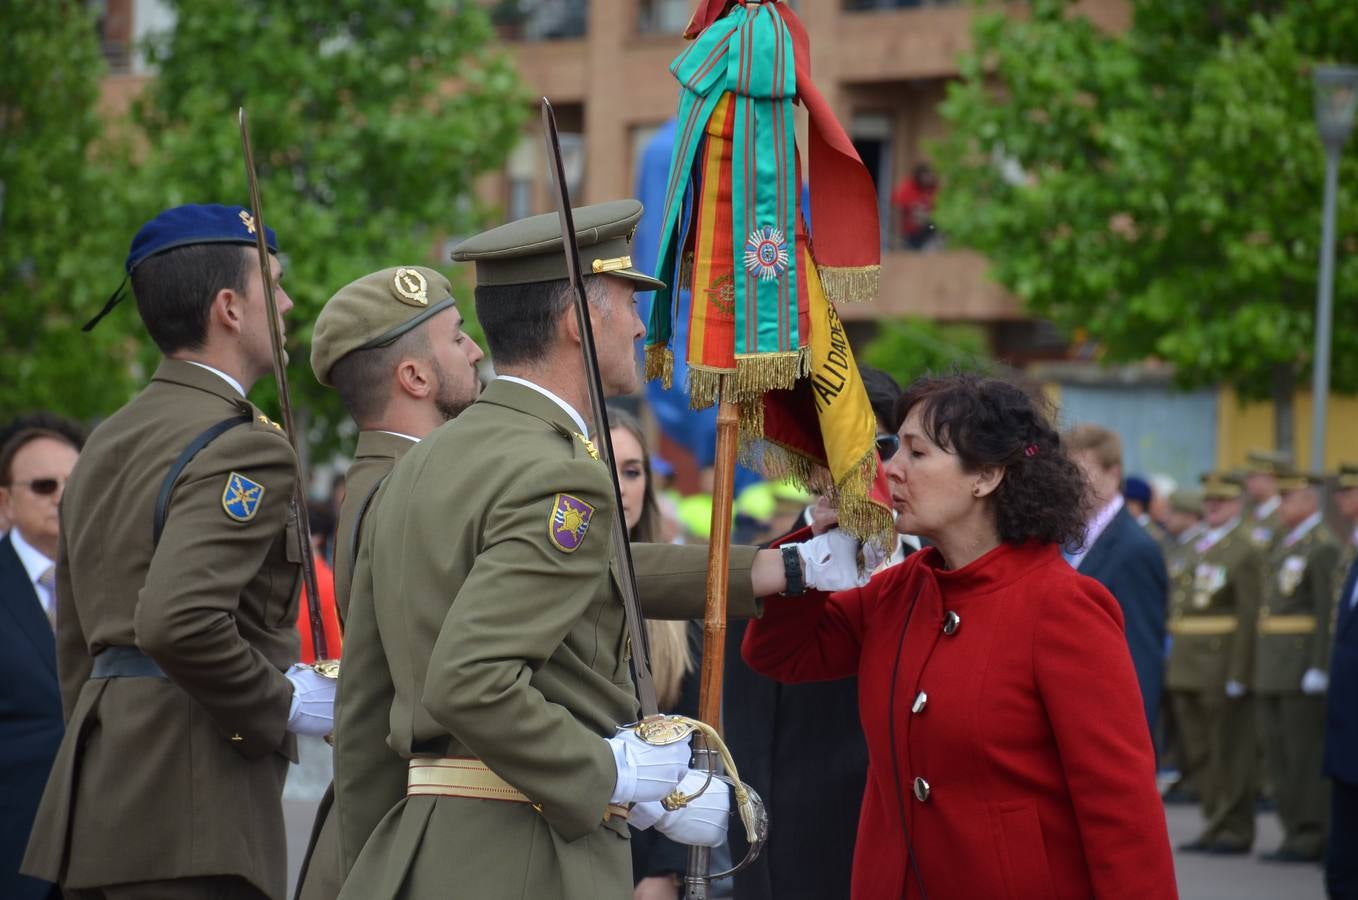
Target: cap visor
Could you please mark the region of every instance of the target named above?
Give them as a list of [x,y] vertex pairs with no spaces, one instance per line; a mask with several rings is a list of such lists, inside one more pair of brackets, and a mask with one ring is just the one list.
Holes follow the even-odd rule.
[[633,268],[626,268],[605,273],[633,281],[638,285],[637,290],[661,290],[666,288],[666,284]]

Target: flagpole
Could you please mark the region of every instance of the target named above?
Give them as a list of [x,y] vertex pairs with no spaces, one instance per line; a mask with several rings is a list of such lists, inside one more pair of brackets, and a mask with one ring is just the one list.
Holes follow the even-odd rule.
[[[720,732],[724,663],[727,627],[728,577],[735,471],[739,433],[739,412],[736,403],[728,399],[735,380],[732,375],[721,375],[720,380],[714,468],[713,498],[708,560],[698,718]],[[691,900],[706,900],[708,895],[711,850],[705,847],[690,847],[685,897]],[[714,749],[707,746],[701,735],[694,735],[695,766],[721,773],[721,759]]]

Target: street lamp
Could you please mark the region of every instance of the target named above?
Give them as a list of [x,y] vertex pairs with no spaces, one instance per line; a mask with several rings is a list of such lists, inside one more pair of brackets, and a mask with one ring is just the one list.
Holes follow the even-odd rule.
[[1317,297],[1316,329],[1312,397],[1313,416],[1311,446],[1311,469],[1319,473],[1324,467],[1326,413],[1330,376],[1335,228],[1335,211],[1339,163],[1342,149],[1353,126],[1358,99],[1358,66],[1319,66],[1314,70],[1315,116],[1326,159],[1320,268]]

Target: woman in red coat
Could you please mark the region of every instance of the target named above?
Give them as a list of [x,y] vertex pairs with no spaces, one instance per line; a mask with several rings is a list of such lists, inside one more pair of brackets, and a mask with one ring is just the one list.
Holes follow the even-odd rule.
[[1001,381],[959,375],[918,381],[900,400],[900,449],[886,465],[899,532],[926,536],[933,545],[857,589],[832,595],[816,592],[771,602],[747,631],[742,653],[753,669],[787,683],[859,676],[859,708],[871,757],[856,846],[851,895],[858,900],[907,897],[934,900],[1034,900],[1038,898],[1175,898],[1177,893],[1163,810],[1154,783],[1154,757],[1117,602],[1100,584],[1073,571],[1059,549],[1079,542],[1085,519],[1084,483],[1043,413],[1021,389]]

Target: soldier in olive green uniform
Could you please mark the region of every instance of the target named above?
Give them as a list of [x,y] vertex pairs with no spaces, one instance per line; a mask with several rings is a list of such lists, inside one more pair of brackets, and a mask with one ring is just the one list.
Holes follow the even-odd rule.
[[[484,355],[473,339],[462,331],[462,319],[446,277],[429,267],[405,266],[380,270],[346,285],[324,305],[313,332],[311,364],[318,382],[336,389],[359,429],[355,458],[347,473],[348,490],[341,506],[334,563],[336,596],[341,616],[347,618],[351,576],[359,529],[377,488],[395,464],[415,443],[474,401],[481,387],[475,368]],[[367,833],[405,793],[405,763],[385,746],[387,728],[383,716],[371,715],[352,722],[353,734],[334,735],[336,769],[350,778],[343,814],[333,808],[334,785],[323,795],[298,883],[300,900],[331,900],[338,896],[346,869],[340,861],[338,823],[341,817],[359,821]],[[386,709],[394,692],[375,643],[362,642],[346,647],[339,691],[354,695],[361,709]],[[352,669],[372,674],[361,684],[344,675]],[[363,655],[378,651],[378,667],[370,666]]]
[[1168,629],[1172,639],[1166,680],[1189,757],[1201,760],[1199,786],[1206,823],[1201,835],[1179,849],[1217,853],[1247,853],[1254,839],[1254,793],[1256,765],[1253,701],[1246,695],[1253,674],[1254,632],[1263,578],[1262,557],[1241,529],[1240,488],[1215,475],[1204,478],[1203,500],[1206,531],[1192,543],[1192,566],[1186,565],[1174,582],[1181,595],[1174,607]]
[[[26,872],[61,884],[69,898],[284,898],[286,883],[286,841],[281,796],[289,761],[296,759],[294,734],[328,731],[333,683],[293,664],[300,652],[296,623],[300,552],[292,498],[297,475],[296,457],[281,430],[246,399],[245,391],[271,370],[271,347],[252,217],[243,208],[210,205],[169,209],[138,231],[127,265],[143,322],[165,356],[146,389],[95,429],[65,491],[58,568],[58,659],[68,728],[52,771],[25,858]],[[276,288],[280,315],[292,308],[286,294]]]
[[1277,810],[1285,833],[1280,847],[1262,858],[1275,861],[1309,861],[1323,858],[1329,798],[1322,770],[1326,687],[1328,682],[1331,624],[1340,551],[1335,537],[1322,522],[1317,488],[1307,476],[1289,474],[1278,478],[1282,499],[1278,516],[1283,532],[1275,542],[1268,562],[1270,578],[1258,622],[1254,685],[1257,694],[1259,731],[1265,763],[1273,781]]
[[[1202,495],[1200,490],[1182,488],[1174,490],[1169,499],[1163,531],[1164,542],[1162,546],[1169,583],[1168,616],[1170,621],[1177,620],[1190,605],[1196,560],[1193,545],[1205,530],[1202,520]],[[1164,693],[1160,720],[1163,728],[1164,756],[1162,760],[1178,770],[1178,779],[1169,786],[1179,798],[1197,794],[1197,782],[1206,754],[1206,745],[1201,740],[1201,729],[1192,733],[1196,743],[1189,747],[1175,714],[1174,695],[1167,687]],[[1173,638],[1169,642],[1169,653],[1173,652]]]
[[[344,886],[343,898],[442,897],[597,900],[632,896],[626,800],[641,798],[619,755],[617,728],[638,715],[609,535],[615,505],[610,476],[591,444],[587,395],[556,215],[516,221],[459,245],[454,258],[477,262],[477,308],[499,376],[468,411],[430,435],[396,464],[364,525],[351,599],[349,642],[379,641],[396,694],[387,716],[389,746],[411,762],[406,798],[386,816],[367,840]],[[606,394],[628,393],[639,386],[632,342],[642,334],[631,291],[657,284],[631,267],[628,244],[642,207],[635,201],[619,201],[574,211],[594,323],[601,381]],[[707,552],[699,547],[639,544],[634,547],[641,599],[650,616],[685,619],[700,614]],[[755,595],[785,588],[781,553],[733,547],[729,575],[732,614],[756,613]],[[353,718],[383,713],[356,707],[346,690],[339,707],[341,739]],[[679,769],[670,778],[682,777],[687,757],[680,744]]]
[[1247,528],[1250,539],[1261,549],[1268,552],[1280,536],[1278,477],[1291,470],[1291,454],[1271,451],[1248,451],[1247,464],[1242,472],[1245,495]]

